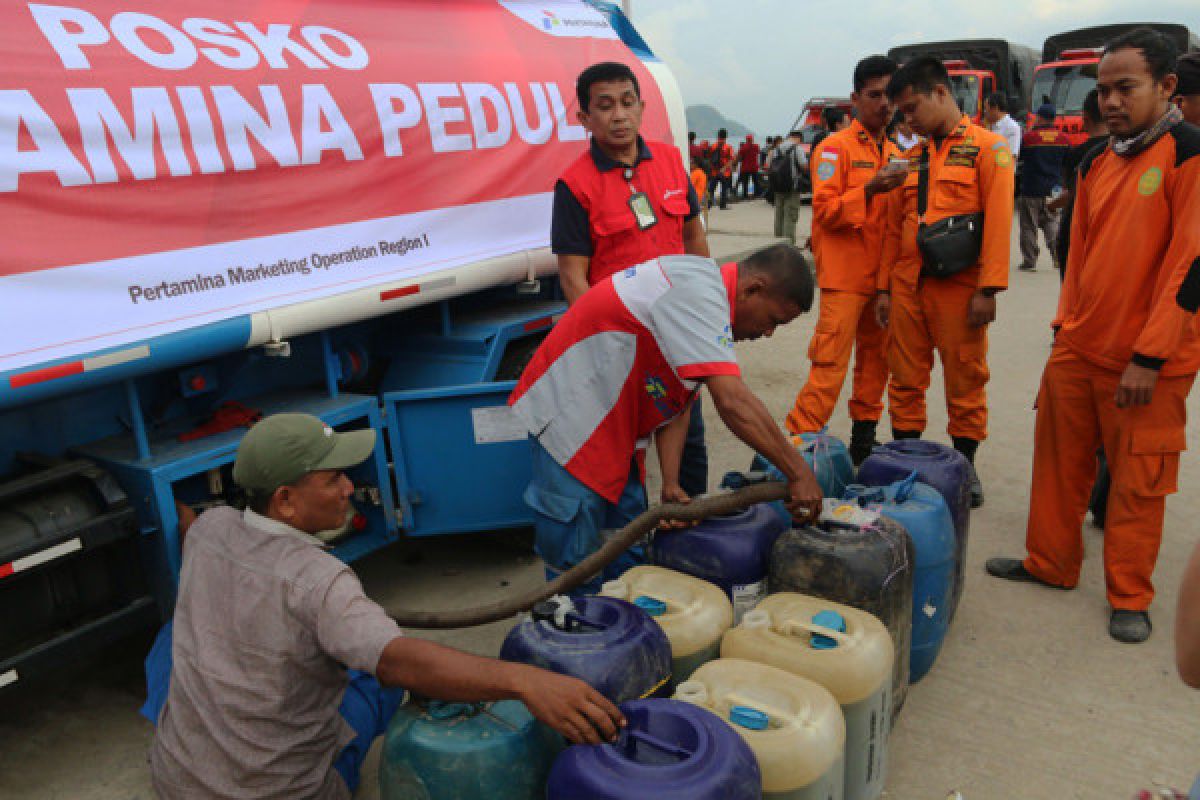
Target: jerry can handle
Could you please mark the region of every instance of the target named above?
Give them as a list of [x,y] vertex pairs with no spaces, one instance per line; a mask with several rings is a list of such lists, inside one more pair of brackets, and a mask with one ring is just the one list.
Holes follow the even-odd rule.
[[693,752],[677,745],[659,738],[643,730],[624,729],[624,748],[627,753],[632,756],[638,744],[649,746],[666,754],[676,756],[683,760],[693,757]]
[[798,631],[796,629],[809,634],[815,634],[840,641],[849,641],[850,637],[846,633],[807,621],[801,620],[789,620],[781,626],[782,632],[788,635],[796,635]]

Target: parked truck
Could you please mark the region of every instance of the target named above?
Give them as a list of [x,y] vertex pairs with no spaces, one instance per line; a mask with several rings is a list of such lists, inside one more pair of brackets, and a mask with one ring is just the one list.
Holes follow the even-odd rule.
[[919,56],[933,56],[941,60],[949,72],[953,93],[961,109],[976,123],[981,122],[984,98],[996,91],[1006,95],[1010,115],[1019,120],[1023,118],[1029,106],[1034,69],[1037,63],[1037,53],[1032,48],[999,39],[976,39],[911,44],[892,48],[887,55],[901,64]]
[[315,414],[335,429],[373,428],[379,436],[374,456],[350,475],[358,488],[344,525],[324,535],[336,555],[350,562],[399,539],[526,526],[532,519],[521,498],[529,473],[527,435],[510,414],[505,400],[535,346],[564,311],[547,242],[555,178],[587,145],[573,91],[577,72],[592,62],[617,59],[633,66],[646,102],[645,135],[684,143],[684,107],[674,80],[613,4],[572,0],[293,0],[249,5],[231,0],[184,0],[134,13],[115,0],[74,5],[9,4],[0,27],[0,213],[5,221],[5,245],[0,250],[0,687],[12,687],[171,615],[182,555],[176,501],[199,508],[242,501],[229,473],[241,435],[259,416],[291,410]]
[[1056,34],[1047,38],[1043,46],[1041,63],[1034,72],[1032,113],[1042,103],[1052,103],[1057,110],[1056,127],[1067,134],[1073,144],[1082,143],[1087,137],[1082,127],[1083,101],[1096,84],[1097,66],[1105,44],[1120,35],[1138,27],[1150,27],[1170,37],[1182,53],[1200,50],[1200,38],[1183,25],[1168,23],[1124,23],[1090,27]]

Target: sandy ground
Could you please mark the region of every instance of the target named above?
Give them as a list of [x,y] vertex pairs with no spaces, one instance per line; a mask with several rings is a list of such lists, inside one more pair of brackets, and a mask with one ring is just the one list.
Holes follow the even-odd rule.
[[[1070,594],[988,579],[981,566],[989,555],[1023,553],[1033,419],[1031,404],[1050,341],[1047,325],[1057,299],[1058,281],[1044,253],[1038,273],[1012,273],[1012,289],[1002,297],[991,341],[991,439],[980,449],[979,470],[988,492],[987,504],[973,514],[965,596],[956,621],[934,670],[912,691],[893,733],[887,796],[903,800],[938,799],[957,788],[967,800],[1043,800],[1126,798],[1156,782],[1185,788],[1200,765],[1196,734],[1200,695],[1184,688],[1174,672],[1171,635],[1179,576],[1195,538],[1188,520],[1197,512],[1200,472],[1193,458],[1184,458],[1180,494],[1169,500],[1166,532],[1155,578],[1161,594],[1153,607],[1154,635],[1144,646],[1117,645],[1106,634],[1107,612],[1100,558],[1103,539],[1098,529],[1084,528],[1088,554],[1080,587]],[[0,704],[0,797],[93,800],[151,797],[144,754],[153,732],[135,711],[144,697],[140,665],[149,639],[132,641]],[[542,579],[535,557],[490,535],[446,538],[381,552],[357,565],[370,594],[391,607],[464,607],[533,585]],[[786,412],[808,366],[804,354],[816,319],[814,315],[802,318],[768,340],[738,347],[748,382],[780,419]],[[759,200],[711,213],[713,255],[725,258],[770,241],[771,209]],[[749,464],[749,450],[730,436],[707,405],[712,478]],[[510,623],[439,634],[437,639],[481,654],[494,655]],[[937,377],[930,398],[930,437],[946,441],[943,397]],[[377,798],[378,744],[366,765],[360,798]],[[848,437],[849,425],[843,401],[830,425],[833,433]],[[809,225],[807,208],[800,220],[801,242]],[[1197,436],[1195,412],[1189,436]]]

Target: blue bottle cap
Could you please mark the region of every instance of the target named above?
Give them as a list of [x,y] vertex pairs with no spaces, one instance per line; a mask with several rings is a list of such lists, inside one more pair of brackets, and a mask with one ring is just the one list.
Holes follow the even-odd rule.
[[660,616],[666,613],[667,609],[667,605],[663,601],[644,595],[640,595],[634,599],[633,604],[644,611],[652,617]]
[[[812,623],[842,633],[846,632],[846,623],[842,615],[832,610],[824,610],[819,612],[812,617]],[[810,645],[813,649],[822,650],[836,649],[838,642],[834,638],[814,633],[811,638]]]
[[732,723],[751,730],[766,730],[769,725],[769,716],[762,711],[744,706],[732,706],[729,712],[729,718]]

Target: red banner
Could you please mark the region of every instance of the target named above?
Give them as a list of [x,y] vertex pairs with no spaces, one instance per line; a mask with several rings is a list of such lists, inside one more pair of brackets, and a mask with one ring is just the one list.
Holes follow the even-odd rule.
[[[0,370],[61,354],[64,342],[107,343],[181,327],[144,310],[186,275],[202,286],[218,278],[235,289],[188,324],[271,306],[273,295],[254,292],[229,269],[284,271],[288,261],[338,259],[361,241],[345,237],[360,223],[496,202],[483,231],[473,232],[470,214],[437,228],[446,236],[479,240],[441,253],[427,230],[372,229],[372,238],[401,241],[393,252],[375,246],[373,281],[385,281],[391,257],[409,273],[418,265],[502,254],[548,242],[548,204],[505,203],[550,192],[558,175],[587,145],[576,119],[575,76],[589,64],[609,59],[633,66],[646,101],[644,132],[650,138],[670,138],[666,110],[655,82],[595,9],[578,2],[491,2],[487,0],[281,0],[253,3],[217,0],[130,5],[113,0],[82,4],[15,3],[0,9],[0,71],[0,213],[6,224],[0,256]],[[32,317],[21,309],[53,301],[60,317]],[[82,314],[89,319],[53,332],[30,330]],[[336,280],[310,284],[318,296],[338,291]],[[304,234],[301,250],[289,246],[291,233]],[[114,340],[117,328],[134,331]]]

